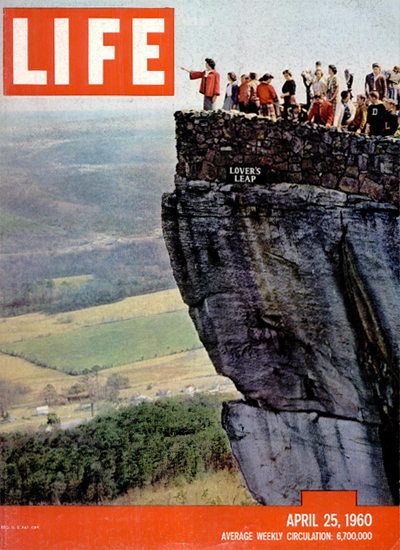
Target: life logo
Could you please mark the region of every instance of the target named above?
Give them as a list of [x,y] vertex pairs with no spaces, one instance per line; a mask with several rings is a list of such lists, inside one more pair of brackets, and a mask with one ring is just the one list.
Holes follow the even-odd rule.
[[155,95],[165,96],[174,94],[174,10],[169,8],[3,8],[4,27],[4,95]]

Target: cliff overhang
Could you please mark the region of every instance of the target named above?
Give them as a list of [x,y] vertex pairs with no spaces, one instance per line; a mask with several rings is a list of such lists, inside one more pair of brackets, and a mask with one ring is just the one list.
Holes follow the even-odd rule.
[[[361,137],[318,126],[271,121],[263,117],[222,112],[176,112],[178,161],[175,192],[163,197],[163,229],[175,277],[201,339],[217,371],[233,380],[245,399],[224,404],[223,423],[251,494],[262,504],[300,504],[301,490],[321,489],[344,490],[357,489],[359,504],[389,504],[396,500],[398,473],[398,382],[400,318],[398,238],[399,139]],[[232,167],[252,169],[257,178],[253,181],[232,181]]]

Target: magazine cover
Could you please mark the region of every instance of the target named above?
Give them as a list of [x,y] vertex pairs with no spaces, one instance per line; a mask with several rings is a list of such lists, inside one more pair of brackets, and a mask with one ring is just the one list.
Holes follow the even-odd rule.
[[2,88],[0,114],[0,550],[83,550],[262,549],[391,550],[399,547],[399,348],[400,318],[398,219],[399,198],[400,14],[398,1],[286,0],[264,2],[175,0],[166,6],[154,0],[137,3],[111,1],[2,0]]

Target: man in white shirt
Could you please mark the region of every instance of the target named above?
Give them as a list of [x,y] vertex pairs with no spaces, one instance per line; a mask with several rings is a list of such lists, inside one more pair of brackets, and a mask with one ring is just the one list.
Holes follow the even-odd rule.
[[333,126],[339,128],[345,127],[346,128],[348,127],[354,118],[356,110],[354,105],[350,99],[351,95],[349,91],[347,90],[341,92],[341,101],[336,108],[334,122]]

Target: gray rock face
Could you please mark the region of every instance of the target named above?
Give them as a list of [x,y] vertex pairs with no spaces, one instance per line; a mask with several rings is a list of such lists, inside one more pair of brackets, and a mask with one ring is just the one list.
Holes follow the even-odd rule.
[[230,378],[245,397],[245,402],[225,404],[224,425],[248,487],[258,501],[268,505],[299,504],[302,489],[358,490],[359,504],[391,504],[398,478],[398,382],[400,314],[398,239],[398,211],[396,207],[364,196],[303,183],[238,186],[191,180],[176,176],[176,192],[163,198],[163,229],[175,277],[199,334],[218,372]]
[[392,501],[384,470],[378,431],[378,427],[353,421],[327,417],[321,417],[314,413],[273,412],[255,408],[240,402],[225,404],[223,415],[223,424],[229,436],[233,451],[240,464],[246,464],[243,474],[253,497],[262,504],[286,505],[301,504],[299,488],[305,490],[358,490],[358,505],[381,505]]

